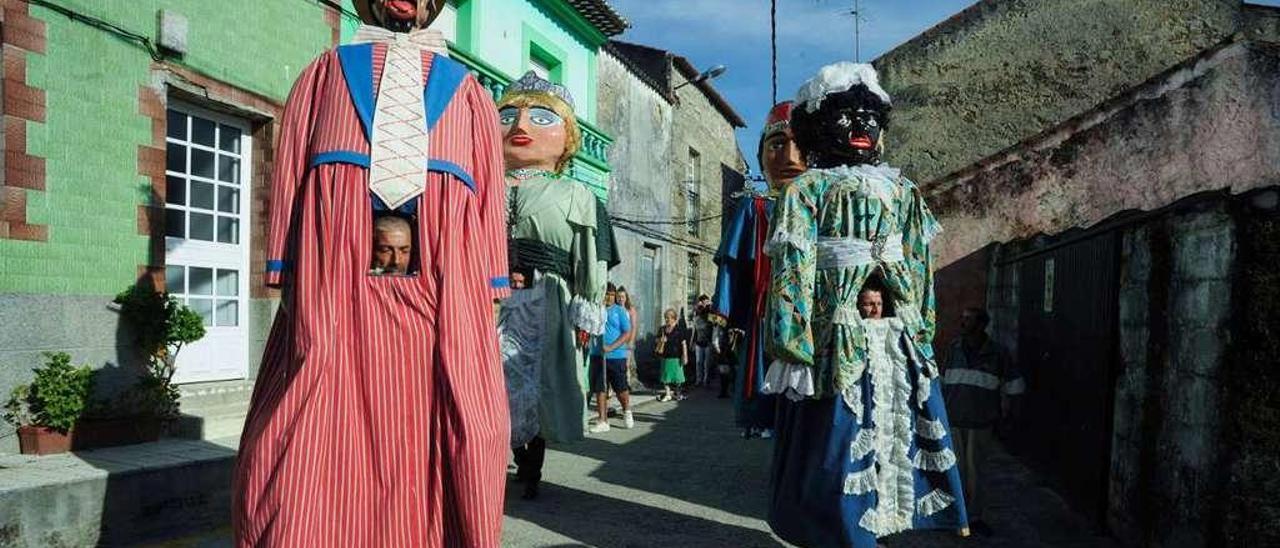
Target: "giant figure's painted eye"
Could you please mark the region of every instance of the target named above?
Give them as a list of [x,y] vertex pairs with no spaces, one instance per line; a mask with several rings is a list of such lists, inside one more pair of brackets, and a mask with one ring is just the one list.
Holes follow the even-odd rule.
[[503,127],[509,127],[514,126],[519,117],[520,108],[511,106],[512,107],[505,107],[499,110],[498,114],[500,125]]
[[529,118],[532,124],[545,127],[562,124],[565,121],[556,113],[549,109],[541,107],[531,107],[529,110]]

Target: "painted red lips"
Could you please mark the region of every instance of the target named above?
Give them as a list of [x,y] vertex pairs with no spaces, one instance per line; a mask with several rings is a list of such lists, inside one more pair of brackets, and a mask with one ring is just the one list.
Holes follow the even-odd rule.
[[874,147],[873,141],[868,136],[856,136],[850,138],[849,142],[852,147],[859,149],[870,149]]
[[515,146],[527,146],[533,142],[532,138],[526,135],[516,135],[509,138],[508,142]]
[[412,0],[388,0],[385,4],[386,9],[394,17],[401,19],[412,17],[416,15],[417,5],[416,1]]

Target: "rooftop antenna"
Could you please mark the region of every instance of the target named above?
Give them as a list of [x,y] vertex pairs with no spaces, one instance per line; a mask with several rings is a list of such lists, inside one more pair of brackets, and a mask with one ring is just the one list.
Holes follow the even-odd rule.
[[839,12],[842,14],[852,16],[854,23],[854,58],[855,62],[860,62],[860,27],[863,17],[860,7],[860,0],[853,0],[853,4],[852,9]]

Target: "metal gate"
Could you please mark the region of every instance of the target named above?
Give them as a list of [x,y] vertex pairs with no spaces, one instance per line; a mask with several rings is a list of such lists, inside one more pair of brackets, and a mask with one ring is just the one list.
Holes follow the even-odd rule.
[[1033,248],[1012,261],[1019,277],[1017,359],[1029,386],[1022,400],[1022,420],[1012,437],[1015,445],[1077,510],[1101,522],[1105,515],[1115,381],[1118,369],[1118,230],[1109,230],[1082,237],[1069,237]]

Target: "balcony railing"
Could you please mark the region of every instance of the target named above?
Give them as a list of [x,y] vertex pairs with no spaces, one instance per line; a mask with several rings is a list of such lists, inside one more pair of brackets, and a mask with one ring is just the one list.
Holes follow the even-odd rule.
[[[575,161],[581,161],[601,171],[609,172],[608,151],[614,140],[602,131],[579,117],[577,121],[582,134],[582,143],[579,151],[575,157]],[[503,95],[512,80],[500,70],[472,55],[456,48],[450,48],[450,57],[462,63],[471,69],[482,87],[491,93],[495,101]]]

